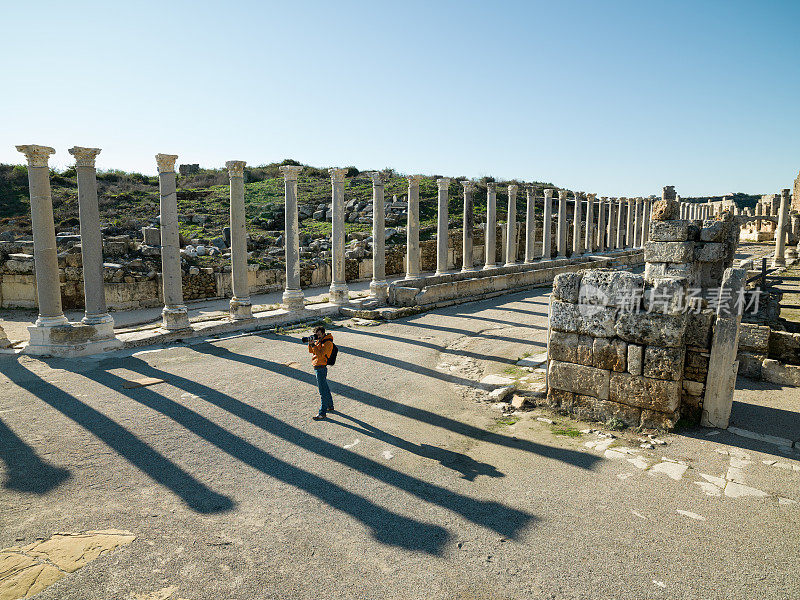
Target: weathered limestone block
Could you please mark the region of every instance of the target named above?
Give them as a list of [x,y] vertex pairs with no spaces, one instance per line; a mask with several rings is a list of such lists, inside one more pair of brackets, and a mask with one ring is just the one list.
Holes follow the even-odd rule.
[[594,338],[586,335],[578,335],[577,352],[576,351],[577,358],[576,363],[588,366],[593,366],[593,344]]
[[605,400],[609,399],[609,372],[589,366],[567,363],[551,360],[549,364],[548,379],[548,386],[578,394],[586,395]]
[[621,372],[625,371],[627,363],[627,359],[628,347],[627,343],[620,339],[597,338],[593,340],[593,366],[605,370]]
[[626,271],[620,271],[609,269],[594,269],[584,273],[581,279],[578,299],[579,303],[606,306],[625,307],[631,305],[631,298],[641,298],[644,282],[644,276]]
[[695,251],[695,259],[699,262],[714,262],[722,260],[725,256],[726,252],[724,244],[711,242],[713,243],[699,244]]
[[692,350],[687,350],[684,367],[684,377],[696,381],[705,381],[709,363],[709,353]]
[[709,348],[711,341],[711,335],[714,318],[714,313],[709,311],[700,313],[689,313],[687,316],[687,325],[686,329],[685,342],[687,346],[695,346],[705,348]]
[[412,306],[416,304],[415,299],[420,290],[419,288],[394,286],[393,289],[393,303],[398,306]]
[[645,244],[644,253],[645,262],[650,263],[691,263],[694,259],[694,253],[695,243],[691,241],[671,242],[662,242],[650,241]]
[[739,349],[752,352],[764,354],[769,352],[770,327],[747,323],[741,323],[739,334]]
[[579,333],[593,337],[604,338],[614,337],[616,334],[616,317],[617,309],[610,307],[604,307],[584,305],[575,305],[579,316],[577,324]]
[[619,419],[629,426],[635,427],[639,425],[641,417],[641,409],[634,407],[611,401],[597,399],[590,396],[580,395],[575,395],[570,412],[579,418],[587,420],[606,422],[613,418]]
[[685,356],[685,348],[667,348],[656,346],[647,346],[644,353],[643,375],[647,377],[666,380],[677,381],[681,379],[683,371]]
[[686,325],[686,314],[668,315],[656,313],[624,313],[619,315],[616,325],[616,332],[619,337],[630,343],[670,347],[678,347],[683,344]]
[[669,413],[665,413],[657,411],[647,410],[642,410],[640,425],[643,428],[650,429],[673,430],[680,418],[680,412],[677,410]]
[[667,381],[623,373],[610,373],[609,390],[609,399],[613,401],[643,409],[671,413],[678,409],[681,396],[681,383],[676,381]]
[[628,344],[627,351],[627,371],[632,375],[642,375],[643,367],[643,355],[644,347],[637,344]]
[[643,298],[644,309],[648,312],[656,312],[664,314],[677,314],[683,312],[685,303],[688,285],[687,279],[682,277],[655,277],[651,279],[652,285],[645,290]]
[[550,386],[547,392],[547,402],[548,406],[554,409],[559,409],[563,411],[571,411],[575,398],[575,394],[571,392],[554,388]]
[[683,390],[690,396],[701,397],[703,394],[705,387],[703,383],[686,379],[682,381]]
[[704,242],[722,242],[726,235],[728,226],[724,221],[706,221],[700,232],[700,240]]
[[762,379],[762,375],[763,361],[767,358],[766,355],[739,351],[737,354],[737,360],[739,361],[738,374],[745,377],[756,380]]
[[691,240],[690,236],[692,231],[690,222],[685,220],[673,220],[669,221],[652,221],[650,227],[650,236],[649,241],[658,242],[675,242]]
[[678,202],[673,198],[667,198],[655,201],[653,204],[651,218],[651,222],[677,220],[680,216],[680,207]]
[[578,325],[582,317],[578,309],[578,305],[553,299],[550,305],[550,326],[552,330],[568,333],[578,333]]
[[550,337],[548,347],[549,358],[560,361],[574,363],[578,362],[577,357],[578,335],[575,333],[566,333],[559,331],[552,331]]
[[783,385],[796,386],[800,386],[800,366],[782,364],[778,361],[773,359],[765,359],[762,364],[762,378],[766,381]]
[[567,302],[574,303],[578,302],[582,273],[578,272],[572,272],[570,273],[562,273],[554,277],[552,297]]

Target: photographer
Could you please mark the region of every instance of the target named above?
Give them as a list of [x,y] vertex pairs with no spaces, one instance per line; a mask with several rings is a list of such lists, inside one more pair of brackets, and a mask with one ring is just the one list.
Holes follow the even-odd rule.
[[334,412],[334,407],[332,398],[327,381],[327,369],[328,361],[331,356],[334,347],[332,334],[326,332],[324,326],[319,326],[314,329],[314,336],[302,338],[302,341],[308,343],[308,347],[309,351],[312,355],[312,366],[314,367],[319,391],[321,398],[321,406],[318,414],[312,417],[315,420],[325,420],[327,411]]

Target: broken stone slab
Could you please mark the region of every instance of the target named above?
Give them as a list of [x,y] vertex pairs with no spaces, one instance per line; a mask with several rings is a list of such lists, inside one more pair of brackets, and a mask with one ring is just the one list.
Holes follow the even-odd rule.
[[551,360],[549,365],[548,380],[550,387],[578,394],[586,395],[605,400],[609,399],[609,372],[589,366],[574,364]]
[[528,407],[532,407],[533,404],[528,397],[518,394],[514,394],[512,398],[510,403],[512,407],[518,410]]
[[661,475],[665,475],[672,479],[677,481],[681,479],[689,466],[678,463],[664,461],[659,463],[658,463],[649,469],[649,473],[654,476]]
[[540,366],[547,361],[547,352],[543,353],[539,353],[532,355],[528,357],[524,357],[515,363],[517,366],[535,368]]
[[645,244],[644,253],[644,258],[646,263],[690,263],[694,261],[695,243],[691,241],[673,242],[663,242],[649,241]]
[[609,378],[609,400],[642,409],[658,411],[664,413],[672,413],[677,410],[680,404],[681,392],[681,383],[676,381],[667,381],[641,376],[635,376],[628,373],[620,373],[612,372]]
[[517,388],[513,385],[509,385],[492,390],[488,395],[488,401],[495,402],[500,402],[504,401],[506,397]]
[[500,388],[514,385],[514,380],[508,377],[503,376],[495,374],[491,374],[486,376],[485,376],[480,380],[480,384],[487,387],[497,388],[500,387]]

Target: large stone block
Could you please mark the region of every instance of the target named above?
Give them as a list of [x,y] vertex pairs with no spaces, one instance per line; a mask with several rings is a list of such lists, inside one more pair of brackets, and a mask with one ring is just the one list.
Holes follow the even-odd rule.
[[672,220],[670,221],[652,221],[650,227],[650,233],[649,240],[655,242],[674,242],[690,240],[690,225],[689,221],[681,220]]
[[679,347],[683,344],[686,327],[686,314],[666,315],[658,313],[621,313],[618,318],[616,324],[616,332],[618,336],[627,342],[648,345],[671,347]]
[[547,403],[550,408],[556,409],[560,409],[564,411],[571,411],[575,397],[575,394],[571,392],[554,388],[550,385],[547,392]]
[[553,298],[566,302],[577,303],[582,276],[582,272],[572,272],[570,273],[563,273],[556,275],[553,281]]
[[579,294],[579,303],[591,305],[610,306],[621,308],[629,307],[633,304],[637,305],[642,295],[644,284],[644,276],[626,271],[621,271],[609,269],[593,269],[585,272],[581,280]]
[[762,368],[763,362],[766,358],[766,355],[740,351],[737,355],[737,360],[739,361],[738,374],[745,377],[756,380],[762,380]]
[[694,259],[694,249],[695,243],[691,241],[675,242],[665,242],[649,241],[645,244],[644,253],[644,258],[646,263],[691,263]]
[[685,352],[685,348],[668,348],[656,346],[647,346],[644,354],[643,375],[650,378],[674,381],[679,381],[682,376],[684,366]]
[[726,254],[725,246],[721,243],[715,243],[711,243],[699,244],[698,245],[695,251],[695,259],[699,262],[714,262],[722,260]]
[[680,215],[680,206],[675,198],[666,198],[664,199],[658,200],[653,203],[651,214],[651,223],[659,221],[669,221],[678,219]]
[[620,339],[616,338],[611,339],[605,338],[595,338],[593,341],[593,366],[601,369],[620,372],[625,371],[627,362],[627,343]]
[[550,326],[552,330],[568,333],[578,333],[578,324],[583,319],[579,312],[577,304],[551,299],[550,308]]
[[764,354],[768,353],[769,347],[770,327],[747,323],[740,323],[738,349]]
[[617,309],[612,307],[603,307],[591,305],[583,305],[576,305],[579,318],[577,324],[578,332],[592,337],[601,337],[605,338],[614,337],[616,332],[616,319]]
[[578,362],[577,357],[578,335],[575,333],[566,333],[555,330],[551,332],[548,347],[549,358],[557,361],[574,363]]
[[699,313],[691,313],[687,314],[687,322],[685,338],[685,342],[687,346],[695,346],[705,348],[709,348],[711,341],[711,335],[714,318],[714,314],[711,311]]
[[687,279],[682,277],[655,277],[651,279],[652,285],[647,288],[644,293],[643,300],[644,309],[648,312],[656,312],[664,314],[676,314],[680,313],[684,310],[688,285]]
[[549,364],[548,377],[548,385],[555,388],[601,399],[609,399],[609,372],[589,366],[560,362],[551,360]]
[[649,410],[642,410],[641,416],[640,427],[647,429],[656,429],[668,431],[674,429],[680,417],[680,412],[677,410],[667,413]]
[[722,221],[705,221],[700,232],[700,240],[704,242],[720,242],[724,240],[728,225]]
[[635,376],[628,373],[621,373],[611,372],[610,376],[609,391],[609,399],[613,401],[643,409],[669,413],[673,412],[679,408],[681,394],[681,383],[676,381],[667,381],[640,376]]
[[575,395],[570,412],[580,419],[606,422],[613,418],[619,419],[629,426],[636,427],[639,425],[641,417],[641,409],[610,401],[597,399],[590,396],[580,395]]

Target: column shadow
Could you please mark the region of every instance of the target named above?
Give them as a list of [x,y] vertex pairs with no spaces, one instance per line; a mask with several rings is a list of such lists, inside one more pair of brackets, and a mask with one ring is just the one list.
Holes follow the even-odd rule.
[[[304,470],[276,457],[193,411],[148,388],[126,390],[121,387],[125,380],[107,371],[96,371],[85,375],[92,379],[167,417],[237,460],[267,475],[317,497],[333,508],[351,516],[369,527],[374,538],[382,543],[428,554],[441,554],[449,536],[446,529],[438,525],[421,522],[390,511],[319,476]],[[153,368],[137,359],[133,360],[144,364],[128,364],[116,365],[142,373],[157,374],[159,378],[166,378],[173,384],[180,382],[178,387],[222,408],[238,406],[240,412],[249,408],[251,419],[256,412],[262,414],[261,425],[270,419],[275,422],[271,428],[261,427],[279,436],[286,424],[211,388],[190,381],[170,373]],[[306,434],[304,435],[320,444],[344,450]],[[257,419],[255,425],[260,426]]]
[[217,513],[231,510],[235,504],[231,498],[215,492],[178,466],[160,454],[132,433],[99,411],[83,403],[73,396],[39,377],[31,371],[18,363],[4,373],[13,383],[36,397],[91,433],[155,481],[177,495],[193,510],[200,513]]
[[[125,361],[124,367],[146,376],[167,379],[171,385],[193,394],[259,428],[303,449],[348,467],[418,498],[459,514],[469,521],[492,530],[505,537],[516,538],[521,530],[536,517],[522,511],[507,507],[495,501],[481,501],[462,495],[394,469],[376,461],[312,435],[242,401],[202,384],[156,368],[139,359]],[[346,497],[354,495],[330,482],[325,482],[326,488],[309,489],[309,485],[316,477],[280,459],[276,458],[193,411],[147,388],[120,391],[127,396],[167,416],[229,454],[269,475],[308,491],[366,523],[385,541],[393,538],[394,534],[377,531],[378,524],[385,519],[376,513],[379,508],[374,505],[369,510],[352,512],[350,508],[359,503]],[[94,374],[93,379],[114,389],[121,388],[123,380],[108,371]],[[398,439],[398,447],[409,446],[407,442]],[[479,469],[487,474],[493,471],[484,466]],[[457,457],[446,457],[443,453],[436,455],[444,459]],[[429,548],[425,550],[438,553],[438,549]]]
[[71,477],[70,470],[51,465],[41,459],[33,449],[20,438],[0,418],[0,460],[6,464],[7,476],[1,487],[20,492],[44,494],[52,490]]

